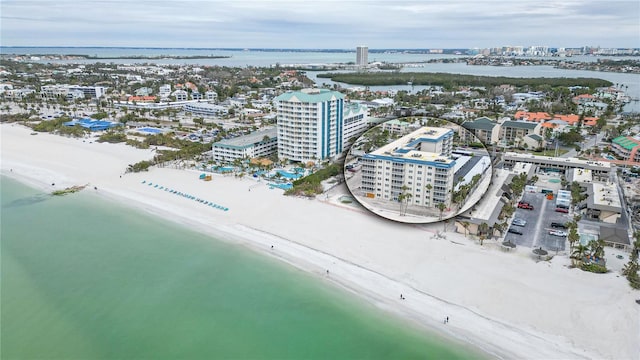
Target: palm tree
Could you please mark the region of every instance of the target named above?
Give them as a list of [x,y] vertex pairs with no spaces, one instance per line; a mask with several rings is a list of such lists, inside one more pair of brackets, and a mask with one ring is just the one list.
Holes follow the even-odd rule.
[[482,222],[478,227],[478,233],[480,241],[480,245],[482,246],[483,244],[483,240],[485,239],[490,227],[489,226],[486,222]]
[[493,227],[493,229],[499,231],[499,232],[501,236],[504,230],[508,226],[507,223],[495,223]]
[[439,214],[439,220],[442,220],[443,212],[446,208],[446,204],[441,202],[436,205],[440,213]]
[[581,264],[588,253],[589,249],[588,246],[582,245],[583,244],[578,244],[575,248],[572,253],[572,259],[577,260]]
[[461,223],[465,231],[464,235],[466,239],[467,235],[467,232],[470,225],[471,224],[467,221],[465,221],[461,222]]
[[408,203],[410,198],[413,196],[411,193],[407,193],[406,190],[410,189],[405,185],[404,184],[401,188],[402,192],[398,195],[398,200],[400,203],[400,216],[404,216],[408,207]]
[[604,240],[600,239],[596,240],[593,240],[589,242],[589,247],[591,251],[591,256],[595,258],[603,258],[604,256],[604,248],[605,244]]
[[569,233],[567,238],[569,242],[570,246],[570,251],[574,251],[573,250],[575,244],[580,238],[576,227],[570,225],[569,229]]

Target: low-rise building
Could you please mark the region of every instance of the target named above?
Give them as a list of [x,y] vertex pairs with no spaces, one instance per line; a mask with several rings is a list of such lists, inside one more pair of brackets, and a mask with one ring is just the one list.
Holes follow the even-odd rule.
[[608,179],[612,169],[611,163],[591,160],[584,160],[576,158],[564,158],[541,156],[519,153],[505,152],[502,159],[505,165],[513,167],[518,162],[529,163],[535,166],[539,171],[564,172],[570,169],[586,169],[590,170],[594,179]]
[[[461,124],[468,132],[460,131],[460,137],[462,141],[470,142],[474,142],[478,140],[487,145],[496,144],[499,140],[501,125],[497,122],[485,117],[481,117],[474,120],[466,121]],[[470,137],[469,134],[475,135],[475,138]]]
[[250,134],[230,139],[226,139],[212,144],[212,154],[213,160],[227,162],[231,162],[237,159],[248,159],[262,157],[267,157],[277,152],[277,131],[275,127],[267,130],[257,131]]
[[161,99],[167,99],[170,97],[171,93],[171,85],[167,84],[166,84],[159,86],[159,90],[158,95],[159,95]]
[[592,183],[587,185],[586,183],[588,195],[586,202],[586,219],[600,221],[610,223],[616,223],[620,217],[622,211],[620,197],[616,186],[612,184]]
[[510,121],[509,120],[501,122],[500,135],[500,139],[506,144],[513,144],[517,146],[522,146],[524,143],[524,138],[528,135],[535,134],[540,135],[541,124],[533,122],[521,121]]
[[612,140],[611,148],[614,153],[620,158],[624,160],[640,163],[640,140],[636,138],[629,136],[619,136]]
[[189,102],[183,107],[183,111],[192,113],[193,115],[205,117],[216,117],[223,116],[228,114],[228,110],[226,107],[214,104],[205,103],[197,102]]
[[392,135],[403,135],[408,133],[416,129],[412,125],[412,123],[398,119],[387,121],[382,124],[382,130],[387,131]]
[[179,89],[170,94],[173,96],[174,96],[176,101],[186,101],[188,98],[188,92],[184,90]]

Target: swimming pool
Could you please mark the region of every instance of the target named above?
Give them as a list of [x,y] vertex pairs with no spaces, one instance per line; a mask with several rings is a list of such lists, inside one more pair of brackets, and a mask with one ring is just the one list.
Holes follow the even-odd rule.
[[272,188],[279,188],[285,190],[291,189],[294,186],[290,183],[285,183],[281,184],[269,183],[269,186]]
[[150,127],[142,127],[144,128],[139,128],[135,129],[136,132],[150,134],[158,134],[163,132],[163,130],[161,129]]
[[227,172],[231,172],[235,170],[235,168],[234,167],[226,166],[220,166],[215,168],[214,167],[214,171],[222,172],[223,173]]
[[277,173],[281,175],[281,177],[289,179],[297,179],[303,176],[302,175],[302,174],[293,173],[283,170],[277,170]]

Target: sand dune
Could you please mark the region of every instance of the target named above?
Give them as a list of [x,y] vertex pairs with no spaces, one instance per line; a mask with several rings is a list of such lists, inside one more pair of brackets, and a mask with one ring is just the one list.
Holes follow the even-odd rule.
[[[271,189],[262,182],[219,175],[208,183],[198,179],[199,171],[153,168],[148,172],[122,175],[127,165],[154,156],[152,151],[135,149],[122,145],[92,143],[47,134],[29,135],[30,130],[17,125],[2,124],[1,169],[3,174],[48,190],[89,183],[87,191],[119,201],[278,258],[349,290],[382,309],[402,317],[412,324],[429,328],[500,358],[555,359],[589,358],[598,359],[640,359],[640,307],[633,302],[640,294],[631,290],[623,277],[615,273],[597,275],[567,268],[568,258],[560,256],[549,262],[536,262],[531,258],[529,248],[503,254],[490,240],[482,247],[460,234],[447,233],[447,239],[434,239],[433,234],[442,228],[442,223],[420,226],[395,223],[375,216],[353,205],[343,205],[337,199],[342,189],[335,189],[329,198],[310,200],[283,196],[280,189]],[[159,187],[167,187],[228,208],[224,211],[169,192]],[[444,316],[449,316],[451,322],[443,324]]]

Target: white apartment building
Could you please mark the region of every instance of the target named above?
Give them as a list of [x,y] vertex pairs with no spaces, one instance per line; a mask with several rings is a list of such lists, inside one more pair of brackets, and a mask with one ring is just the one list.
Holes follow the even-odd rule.
[[67,97],[66,96],[68,92],[68,87],[65,85],[45,85],[41,87],[40,94],[43,99],[55,99],[63,97]]
[[277,106],[278,156],[282,159],[302,162],[332,158],[342,153],[343,149],[344,95],[338,92],[325,89],[304,89],[300,91],[289,91],[280,95],[275,99]]
[[163,99],[168,99],[171,94],[171,85],[167,84],[166,84],[159,86],[159,91],[158,95]]
[[367,66],[368,64],[368,47],[366,46],[358,46],[356,49],[356,65],[359,66]]
[[267,157],[273,154],[277,151],[277,132],[276,128],[273,128],[265,130],[259,131],[243,136],[231,139],[227,139],[217,142],[212,145],[213,160],[227,162],[231,162],[237,159],[248,159],[262,157]]
[[188,98],[188,92],[184,90],[179,89],[170,94],[175,97],[175,101],[186,101]]
[[207,101],[216,101],[218,98],[218,93],[212,90],[209,90],[205,92],[204,96]]
[[362,191],[370,198],[376,198],[391,201],[398,201],[398,197],[401,193],[410,194],[409,204],[427,207],[435,207],[439,202],[450,206],[453,190],[455,161],[451,156],[454,131],[448,128],[422,127],[376,150],[361,157],[362,167]]
[[85,98],[100,98],[104,96],[106,92],[106,87],[98,86],[90,86],[68,85],[46,85],[41,87],[41,96],[45,99],[55,99],[61,97],[65,97],[71,92],[82,92]]
[[344,105],[344,111],[343,115],[344,119],[343,130],[343,149],[347,148],[351,140],[355,140],[367,130],[369,125],[368,118],[368,109],[363,105],[356,103],[348,103]]
[[216,117],[223,116],[228,114],[228,110],[226,107],[213,104],[197,102],[189,102],[184,105],[183,109],[185,112],[189,112],[196,116],[211,117]]
[[69,91],[82,91],[86,98],[91,98],[96,99],[100,98],[104,96],[107,88],[102,86],[86,86],[72,85],[68,86]]

